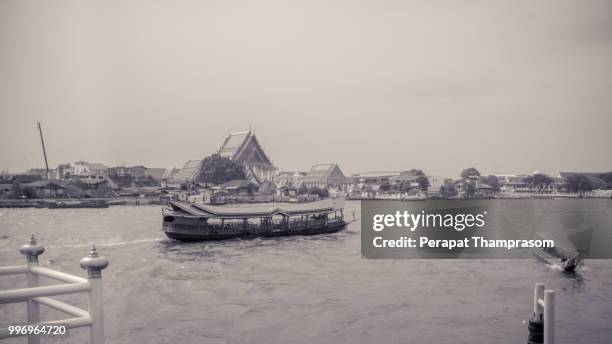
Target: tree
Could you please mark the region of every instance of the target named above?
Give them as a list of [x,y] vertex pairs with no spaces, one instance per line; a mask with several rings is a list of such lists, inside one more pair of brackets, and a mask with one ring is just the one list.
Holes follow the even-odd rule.
[[401,192],[405,192],[409,191],[411,187],[410,186],[410,182],[406,181],[403,181],[399,183],[398,190]]
[[22,194],[22,190],[19,183],[15,181],[15,182],[12,183],[11,190],[9,196],[9,198],[20,198],[20,197]]
[[303,195],[308,193],[308,189],[305,184],[306,183],[302,183],[298,190],[297,191],[298,194]]
[[473,167],[470,167],[463,170],[462,170],[461,174],[461,178],[464,179],[468,179],[466,178],[471,177],[476,176],[477,177],[481,175],[479,171],[477,169]]
[[206,157],[203,161],[196,181],[201,183],[220,184],[233,180],[242,179],[246,179],[246,172],[243,165],[225,157],[223,157],[218,154],[213,154],[213,155]]
[[151,187],[156,186],[160,186],[160,182],[152,176],[150,175],[148,175],[143,178],[138,179],[136,182],[137,185],[142,186],[149,186]]
[[65,195],[70,198],[80,198],[84,196],[85,192],[78,186],[73,182],[71,181],[66,184]]
[[579,192],[592,191],[593,187],[589,178],[583,175],[570,175],[567,179],[566,185],[568,190],[572,192]]
[[532,176],[527,176],[524,181],[528,186],[532,187],[540,185],[549,185],[555,182],[554,181],[551,177],[550,177],[544,174],[541,174],[537,173]]
[[447,198],[455,197],[457,194],[457,192],[456,187],[454,183],[448,183],[442,186],[441,185],[440,191],[443,196]]
[[467,198],[471,198],[476,192],[476,186],[471,183],[467,183],[466,190],[466,196]]
[[121,188],[128,188],[132,186],[134,179],[131,175],[121,175],[123,176],[115,175],[110,175],[109,177],[115,184]]
[[329,193],[327,189],[314,186],[315,187],[311,187],[308,191],[308,194],[315,195],[317,195],[322,198],[325,198],[329,196]]
[[429,181],[427,177],[423,175],[421,175],[417,177],[416,181],[419,185],[419,189],[426,192],[430,185]]
[[380,186],[380,190],[383,191],[389,191],[390,189],[390,185],[388,181],[383,181]]
[[612,172],[606,172],[608,173],[603,173],[599,175],[599,179],[600,178],[607,183],[606,187],[608,189],[612,189]]
[[608,183],[604,180],[598,177],[586,177],[589,179],[594,190],[597,189],[603,190],[608,188]]
[[31,199],[37,198],[37,196],[36,191],[32,188],[27,187],[23,189],[23,194],[26,198]]
[[325,198],[329,197],[329,191],[327,189],[323,188],[320,192],[319,195],[321,198]]
[[498,191],[499,189],[499,182],[497,177],[493,175],[489,175],[485,177],[481,177],[481,183],[484,183],[492,187],[494,191]]

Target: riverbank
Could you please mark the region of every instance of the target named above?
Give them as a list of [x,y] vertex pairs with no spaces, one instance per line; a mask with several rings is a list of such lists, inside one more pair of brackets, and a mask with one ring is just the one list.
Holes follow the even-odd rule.
[[123,205],[129,205],[133,206],[138,205],[160,205],[165,204],[165,200],[163,200],[159,197],[145,197],[141,198],[125,197],[114,197],[110,198],[73,198],[51,199],[8,199],[0,200],[0,208],[48,208],[54,204],[62,203],[83,202],[104,202],[110,206]]
[[[50,199],[0,199],[0,208],[48,208],[51,203],[74,202],[97,202],[95,201],[106,202],[109,206],[126,205],[130,206],[147,205],[160,205],[167,204],[167,199],[162,197],[110,197],[106,198],[72,198]],[[488,198],[469,198],[472,199],[511,200],[522,200],[545,199],[551,200],[558,199],[611,199],[607,196],[568,194],[516,194],[514,195],[498,195]],[[465,200],[464,198],[375,198],[377,197],[362,198],[348,197],[347,200],[357,201],[368,200],[374,200],[387,201],[391,200],[406,201],[424,201],[430,199]],[[247,204],[253,202],[243,202]]]

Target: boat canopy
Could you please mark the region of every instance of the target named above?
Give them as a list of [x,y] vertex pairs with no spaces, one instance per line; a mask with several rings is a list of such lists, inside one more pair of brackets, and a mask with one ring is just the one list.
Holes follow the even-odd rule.
[[177,211],[181,211],[193,216],[203,217],[230,218],[234,219],[241,218],[270,217],[276,215],[295,216],[319,213],[328,213],[343,209],[344,203],[344,199],[326,199],[315,202],[299,203],[270,203],[230,205],[217,206],[213,205],[192,203],[186,203],[171,201],[170,204],[173,210]]

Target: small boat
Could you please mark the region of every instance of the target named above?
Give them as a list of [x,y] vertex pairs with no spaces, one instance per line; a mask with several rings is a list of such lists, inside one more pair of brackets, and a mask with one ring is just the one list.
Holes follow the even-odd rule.
[[533,251],[539,258],[551,265],[557,266],[566,272],[573,272],[577,269],[584,264],[584,256],[581,252],[574,250],[569,250],[564,248],[558,247],[551,248],[534,248]]
[[205,241],[238,238],[270,237],[296,235],[309,235],[338,232],[346,226],[343,213],[344,203],[344,198],[337,198],[303,203],[271,203],[249,204],[215,205],[170,201],[169,206],[162,211],[163,218],[162,229],[168,238],[183,241]]
[[79,208],[107,208],[109,207],[108,203],[104,200],[85,200],[83,201],[59,201],[49,202],[47,205],[49,209],[58,209]]
[[591,252],[590,246],[592,241],[593,229],[589,228],[561,235],[562,231],[557,231],[556,238],[551,237],[551,233],[536,233],[537,239],[554,239],[555,244],[553,248],[533,248],[534,254],[544,261],[552,265],[560,268],[566,272],[574,272],[584,264],[584,258],[590,256]]

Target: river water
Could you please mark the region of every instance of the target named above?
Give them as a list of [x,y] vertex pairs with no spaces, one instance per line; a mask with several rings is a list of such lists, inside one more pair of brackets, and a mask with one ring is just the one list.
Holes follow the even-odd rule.
[[[527,337],[526,321],[531,313],[534,282],[543,282],[557,293],[557,343],[612,343],[612,260],[588,260],[584,269],[574,276],[564,274],[535,259],[509,260],[367,260],[360,256],[360,222],[353,222],[346,230],[329,235],[184,244],[169,240],[160,232],[161,210],[159,206],[118,206],[105,209],[0,209],[0,266],[24,264],[24,259],[18,249],[33,232],[47,249],[41,257],[41,265],[82,276],[78,261],[88,253],[90,242],[95,241],[99,252],[110,259],[110,267],[103,271],[106,343],[495,343],[524,343]],[[523,203],[532,212],[542,205],[548,208],[557,201],[564,208],[569,202],[582,202],[579,206],[612,212],[612,200],[511,200]],[[25,304],[0,305],[0,326],[25,321]],[[87,329],[73,329],[68,337],[42,339],[49,343],[85,343],[88,337]],[[25,286],[24,276],[0,276],[0,290]],[[71,295],[58,298],[86,308],[85,295]],[[44,309],[43,320],[62,319],[61,313]],[[359,202],[347,202],[346,214],[359,213]],[[25,343],[25,338],[4,340],[8,343]]]

